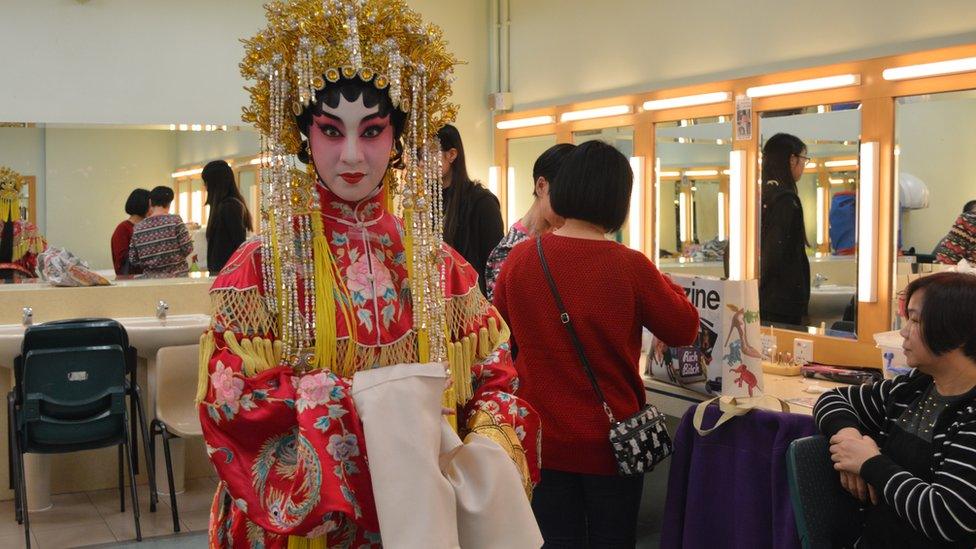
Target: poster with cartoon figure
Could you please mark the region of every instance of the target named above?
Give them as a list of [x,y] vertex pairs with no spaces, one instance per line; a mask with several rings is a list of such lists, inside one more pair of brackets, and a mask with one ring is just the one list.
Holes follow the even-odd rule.
[[648,373],[653,378],[706,394],[745,397],[763,395],[758,306],[758,286],[756,281],[730,281],[707,277],[673,275],[672,279],[684,288],[689,299],[698,309],[700,317],[699,336],[693,346],[670,348],[654,337],[648,354]]

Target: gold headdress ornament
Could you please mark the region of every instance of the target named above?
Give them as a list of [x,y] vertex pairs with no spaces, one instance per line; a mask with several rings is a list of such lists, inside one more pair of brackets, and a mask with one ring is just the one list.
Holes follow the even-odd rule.
[[23,177],[18,173],[7,167],[0,166],[0,221],[18,221],[20,218],[20,209],[19,204],[20,194],[23,184]]
[[[343,373],[350,364],[337,364],[336,307],[345,320],[351,339],[354,333],[348,295],[325,240],[313,176],[296,169],[294,157],[303,141],[296,119],[329,82],[356,78],[388,92],[394,106],[409,115],[403,134],[405,166],[397,181],[406,231],[405,239],[415,328],[418,332],[421,361],[447,359],[441,253],[443,221],[441,213],[440,150],[436,130],[453,121],[458,107],[448,102],[456,59],[446,51],[440,28],[423,22],[402,0],[278,0],[265,5],[269,26],[245,42],[246,55],[241,65],[242,76],[257,83],[248,89],[252,100],[242,119],[255,125],[262,135],[262,251],[267,305],[279,318],[278,336],[283,342],[285,360],[296,367],[327,367]],[[355,353],[344,353],[349,362]]]

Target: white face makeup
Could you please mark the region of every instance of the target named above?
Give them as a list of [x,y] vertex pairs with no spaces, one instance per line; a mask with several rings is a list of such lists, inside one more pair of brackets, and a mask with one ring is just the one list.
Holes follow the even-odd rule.
[[358,202],[370,196],[381,182],[388,167],[393,146],[394,130],[389,116],[379,117],[379,106],[365,107],[362,97],[350,102],[340,94],[340,103],[334,108],[323,104],[323,114],[314,116],[309,131],[309,148],[319,178],[337,197],[350,202]]

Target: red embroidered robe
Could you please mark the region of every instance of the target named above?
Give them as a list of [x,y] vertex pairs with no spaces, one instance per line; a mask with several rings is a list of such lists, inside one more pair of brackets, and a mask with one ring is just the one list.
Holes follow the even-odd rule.
[[[299,375],[280,363],[280,350],[275,349],[276,318],[264,307],[260,245],[255,239],[241,246],[215,280],[211,292],[214,304],[212,329],[202,338],[202,360],[207,366],[205,397],[200,404],[200,416],[210,458],[221,479],[210,515],[211,547],[285,547],[289,535],[310,537],[327,536],[327,547],[381,546],[362,428],[350,393],[351,379],[323,369]],[[325,234],[351,296],[357,341],[351,350],[344,322],[337,321],[342,352],[356,352],[356,370],[417,361],[401,221],[382,208],[381,194],[355,205],[341,200],[319,186]],[[513,395],[519,386],[509,351],[507,325],[479,292],[475,270],[456,252],[445,245],[447,312],[452,344],[452,367],[471,368],[473,395],[459,411],[458,422],[462,430],[483,433],[507,450],[522,474],[527,488],[538,479],[540,420],[528,404]]]

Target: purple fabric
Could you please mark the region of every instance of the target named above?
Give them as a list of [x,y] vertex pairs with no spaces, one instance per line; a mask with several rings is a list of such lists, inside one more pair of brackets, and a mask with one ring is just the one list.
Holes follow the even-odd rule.
[[[759,410],[732,419],[706,437],[700,437],[691,424],[695,407],[690,407],[682,419],[675,437],[661,536],[661,548],[765,548],[786,549],[800,546],[790,499],[786,469],[786,451],[791,441],[817,433],[813,420],[808,416]],[[712,404],[705,412],[703,427],[711,427],[721,414],[718,407]]]

